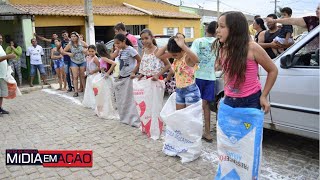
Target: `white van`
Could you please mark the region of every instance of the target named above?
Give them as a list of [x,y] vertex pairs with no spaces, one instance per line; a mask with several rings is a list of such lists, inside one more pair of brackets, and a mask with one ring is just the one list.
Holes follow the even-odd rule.
[[[318,26],[301,39],[279,56],[273,60],[278,69],[278,77],[268,97],[271,105],[271,111],[267,115],[266,113],[264,123],[265,128],[320,140],[319,139],[319,60],[319,37],[320,27]],[[218,109],[215,106],[220,99],[224,96],[223,87],[223,81],[221,77],[217,79],[216,93],[217,91],[216,101],[212,107],[212,110],[216,111]],[[260,65],[259,70],[260,81],[263,86],[266,80],[267,73]]]

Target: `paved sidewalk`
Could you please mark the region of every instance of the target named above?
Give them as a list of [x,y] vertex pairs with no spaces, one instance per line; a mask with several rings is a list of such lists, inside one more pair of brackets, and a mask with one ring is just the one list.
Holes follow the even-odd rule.
[[[85,108],[80,105],[81,96],[77,98],[70,97],[74,94],[49,89],[41,91],[34,91],[12,100],[5,100],[4,106],[11,114],[0,117],[0,179],[147,179],[194,179],[213,180],[217,168],[216,141],[212,143],[203,142],[203,151],[200,158],[190,163],[182,164],[179,158],[165,156],[161,151],[163,140],[155,141],[142,134],[139,129],[122,124],[117,121],[101,119],[94,115],[93,111]],[[319,179],[319,141],[312,140],[270,131],[265,131],[261,179]],[[44,168],[40,166],[5,166],[5,150],[13,148],[20,148],[49,150],[62,149],[93,149],[93,168]],[[216,137],[213,131],[212,136]],[[213,122],[215,117],[211,117]]]

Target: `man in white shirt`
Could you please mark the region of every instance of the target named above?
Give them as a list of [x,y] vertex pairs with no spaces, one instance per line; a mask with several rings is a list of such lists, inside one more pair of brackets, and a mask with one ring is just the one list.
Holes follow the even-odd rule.
[[8,114],[10,113],[2,108],[3,98],[8,96],[8,88],[7,83],[4,79],[7,75],[7,70],[8,66],[7,63],[7,59],[13,59],[17,57],[13,54],[6,55],[6,54],[2,46],[2,43],[3,39],[1,33],[0,35],[0,116],[2,116],[2,114]]
[[30,65],[31,63],[30,78],[31,76],[30,86],[33,87],[33,82],[35,74],[36,76],[36,72],[37,68],[40,72],[42,81],[43,80],[44,85],[48,85],[48,83],[46,81],[46,74],[44,66],[42,62],[42,57],[44,54],[43,49],[41,46],[37,45],[37,41],[34,37],[33,39],[31,39],[32,46],[28,47],[27,51],[26,52],[26,56],[30,56]]

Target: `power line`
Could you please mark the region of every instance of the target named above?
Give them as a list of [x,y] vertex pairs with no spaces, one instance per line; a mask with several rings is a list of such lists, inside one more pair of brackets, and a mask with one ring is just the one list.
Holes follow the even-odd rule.
[[285,5],[292,4],[297,2],[301,2],[301,0],[296,0],[291,2],[283,4],[282,3],[283,7]]
[[301,3],[305,3],[303,4],[308,3],[312,4],[310,3],[315,4],[314,2],[307,1],[299,0],[295,0],[287,3],[285,3],[281,5],[283,6],[296,3],[298,2]]
[[220,3],[224,5],[239,11],[241,11],[250,15],[256,15],[250,12],[248,12],[238,8],[236,8],[230,5],[220,1]]

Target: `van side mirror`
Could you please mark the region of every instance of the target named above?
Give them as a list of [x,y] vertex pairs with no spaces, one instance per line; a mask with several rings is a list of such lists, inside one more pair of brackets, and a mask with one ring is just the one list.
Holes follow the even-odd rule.
[[293,65],[292,60],[292,56],[289,54],[285,56],[280,59],[280,67],[284,69],[288,69],[292,67]]

